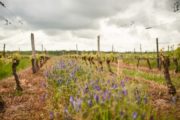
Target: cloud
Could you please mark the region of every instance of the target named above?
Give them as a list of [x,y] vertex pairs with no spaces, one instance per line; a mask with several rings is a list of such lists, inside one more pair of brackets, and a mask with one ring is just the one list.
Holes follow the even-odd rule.
[[[171,42],[177,42],[180,36],[180,22],[179,24],[180,15],[173,12],[173,7],[175,0],[159,0],[161,1],[153,0],[7,0],[3,2],[7,5],[7,9],[0,7],[0,43],[12,44],[11,40],[12,41],[17,41],[18,46],[29,45],[30,37],[29,37],[31,32],[35,33],[38,45],[44,43],[48,49],[68,49],[75,48],[74,44],[78,43],[81,49],[96,49],[96,36],[101,33],[102,37],[102,49],[106,50],[110,49],[112,44],[115,44],[117,48],[125,50],[126,49],[130,49],[136,47],[140,43],[145,45],[147,49],[152,49],[152,46],[148,46],[150,43],[154,43],[154,39],[158,36],[162,38],[165,42],[169,39],[174,40]],[[8,19],[13,24],[5,25],[6,23],[3,17]],[[144,29],[147,27],[152,27],[153,29],[148,30]],[[15,47],[12,45],[9,47],[13,49]],[[21,47],[25,49],[27,47]],[[129,46],[126,47],[127,43]],[[20,21],[22,21],[22,25]]]

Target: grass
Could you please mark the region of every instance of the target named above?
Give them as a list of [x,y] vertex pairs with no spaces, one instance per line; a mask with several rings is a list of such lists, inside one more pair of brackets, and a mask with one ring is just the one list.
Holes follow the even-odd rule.
[[125,75],[132,77],[136,77],[145,78],[143,79],[154,81],[158,83],[165,84],[164,76],[160,74],[153,74],[145,72],[132,70],[126,69],[124,69],[123,72]]
[[[141,78],[148,80],[154,81],[161,84],[166,84],[166,82],[164,78],[164,75],[162,74],[157,74],[149,73],[141,71],[130,70],[128,69],[124,69],[123,72],[124,75],[127,76]],[[178,75],[176,76],[171,76],[171,78],[173,85],[175,85],[176,88],[180,88],[180,79]]]
[[[0,61],[0,80],[1,80],[8,77],[12,75],[12,63],[9,59],[8,61]],[[19,66],[18,64],[17,70],[19,71],[28,67],[29,65],[30,67],[31,62],[29,58],[22,58],[20,61]]]

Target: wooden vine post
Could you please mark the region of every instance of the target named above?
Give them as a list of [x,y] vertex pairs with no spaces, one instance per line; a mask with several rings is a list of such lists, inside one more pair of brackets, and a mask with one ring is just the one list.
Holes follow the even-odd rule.
[[78,56],[78,45],[76,43],[76,53]]
[[3,46],[3,56],[5,59],[6,53],[5,54],[6,50],[5,52],[6,45],[5,43]]
[[14,58],[12,62],[12,67],[13,75],[15,79],[16,83],[16,90],[21,91],[23,90],[20,85],[19,77],[18,76],[16,70],[17,72],[17,67],[19,64],[19,60],[16,58]]
[[156,38],[156,46],[157,52],[156,50],[157,56],[157,68],[160,69],[160,64],[159,51],[159,45],[158,38]]
[[173,97],[176,93],[176,90],[173,84],[172,83],[170,76],[169,69],[170,64],[170,60],[168,56],[164,56],[162,52],[161,54],[160,57],[161,55],[161,60],[164,70],[164,75],[167,85],[169,94],[173,95]]
[[98,35],[97,38],[97,43],[98,53],[98,57],[100,57],[100,35]]
[[97,47],[98,51],[97,56],[98,54],[97,58],[100,65],[100,69],[103,71],[103,63],[101,59],[100,46],[100,35],[98,35],[97,38]]
[[178,73],[179,72],[179,68],[178,59],[177,58],[173,58],[173,61],[175,65],[175,73]]
[[1,96],[0,97],[0,113],[4,112],[5,107],[5,103]]
[[34,35],[35,34],[31,33],[31,39],[32,53],[32,69],[33,73],[36,73],[37,72],[36,61],[36,53],[35,48]]

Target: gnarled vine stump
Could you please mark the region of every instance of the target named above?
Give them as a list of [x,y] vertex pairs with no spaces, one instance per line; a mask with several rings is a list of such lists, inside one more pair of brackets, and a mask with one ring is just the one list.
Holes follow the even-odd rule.
[[16,90],[22,91],[23,90],[20,85],[19,78],[16,72],[17,67],[19,64],[19,60],[15,59],[13,59],[12,65],[12,69],[13,73],[16,83]]

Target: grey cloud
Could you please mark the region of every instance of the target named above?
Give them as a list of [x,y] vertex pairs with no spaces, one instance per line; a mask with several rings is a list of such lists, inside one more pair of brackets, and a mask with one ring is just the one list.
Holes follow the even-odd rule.
[[119,11],[122,11],[128,9],[128,6],[138,1],[143,1],[141,0],[89,0],[52,0],[54,1],[48,0],[25,0],[27,1],[21,0],[14,0],[12,1],[7,1],[8,6],[11,11],[11,16],[16,16],[16,15],[21,17],[34,28],[37,29],[53,29],[51,28],[58,29],[66,30],[85,29],[97,29],[99,28],[99,24],[98,20],[104,18],[116,15]]

